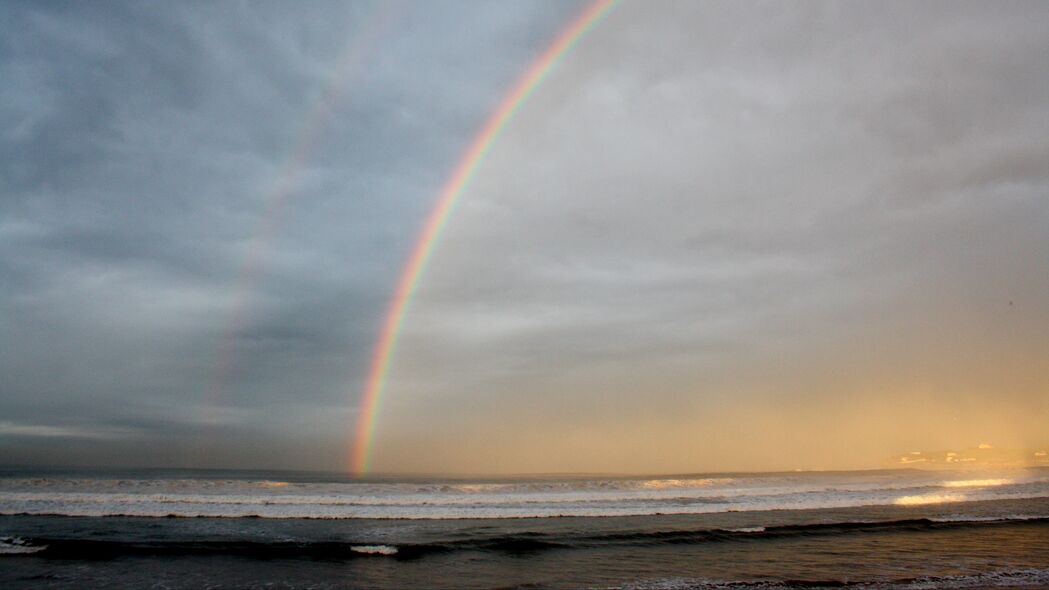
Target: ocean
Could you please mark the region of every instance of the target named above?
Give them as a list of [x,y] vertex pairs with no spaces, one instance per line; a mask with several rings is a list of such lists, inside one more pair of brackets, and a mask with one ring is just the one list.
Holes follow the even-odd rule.
[[649,589],[834,587],[923,589],[1049,586],[1049,467],[988,471],[908,470],[701,474],[649,477],[575,476],[454,479],[433,478],[353,480],[335,473],[145,470],[138,471],[0,470],[0,588],[460,588],[465,589],[528,588]]

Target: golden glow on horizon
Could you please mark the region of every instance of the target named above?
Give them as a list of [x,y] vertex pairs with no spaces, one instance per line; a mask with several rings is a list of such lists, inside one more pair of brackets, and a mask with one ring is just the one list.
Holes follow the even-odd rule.
[[[503,135],[454,212],[455,220],[411,302],[397,300],[412,316],[384,334],[397,341],[395,379],[369,381],[374,409],[362,408],[362,433],[381,412],[381,430],[359,438],[353,452],[375,455],[356,466],[392,473],[500,474],[559,473],[681,474],[804,469],[944,468],[973,470],[1036,463],[1035,449],[1046,449],[1046,369],[1039,363],[1045,340],[1044,278],[1019,251],[987,281],[973,282],[965,260],[1000,260],[1019,243],[992,235],[977,248],[956,228],[979,219],[967,215],[942,219],[923,209],[899,229],[879,217],[850,219],[871,232],[846,237],[838,224],[840,184],[872,187],[910,178],[916,171],[876,136],[855,137],[829,130],[812,144],[825,157],[857,150],[884,158],[885,170],[873,170],[852,156],[838,158],[842,176],[805,180],[805,191],[777,193],[775,178],[793,179],[786,160],[813,106],[827,101],[825,89],[807,89],[758,68],[748,74],[756,104],[739,106],[708,86],[709,63],[730,72],[736,52],[683,59],[640,38],[627,43],[634,22],[654,19],[638,4],[625,3],[548,79]],[[803,101],[788,108],[763,105],[762,132],[735,146],[714,137],[738,137],[729,121],[762,101],[757,89],[772,89]],[[929,260],[901,247],[886,258],[866,240],[884,238],[877,227],[915,245],[933,232]],[[798,197],[797,215],[813,223],[796,229],[799,249],[784,258],[776,228]],[[641,72],[653,64],[666,64],[669,79],[618,75],[626,63]],[[807,235],[842,238],[842,251],[800,247]],[[1006,290],[1023,292],[1024,305],[991,306]],[[983,471],[936,478],[933,482],[1006,477]],[[666,15],[652,21],[655,29],[689,38]],[[768,150],[770,168],[757,175],[753,154]],[[962,485],[899,493],[969,493]],[[872,120],[893,127],[892,103]],[[849,53],[843,62],[866,68],[865,55]],[[776,236],[752,253],[752,237]],[[679,140],[680,151],[660,151],[663,141]],[[687,218],[671,213],[678,205],[696,214]],[[707,178],[724,164],[731,173]],[[817,278],[827,290],[809,291]],[[1007,449],[1032,449],[1014,458]],[[736,244],[748,245],[736,260]],[[688,98],[710,99],[699,107]]]

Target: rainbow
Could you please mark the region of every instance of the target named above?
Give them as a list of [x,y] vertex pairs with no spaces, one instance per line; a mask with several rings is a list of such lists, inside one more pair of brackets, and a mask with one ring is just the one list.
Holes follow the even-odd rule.
[[237,336],[247,323],[251,295],[255,292],[271,244],[277,233],[286,208],[300,182],[302,174],[338,107],[359,77],[366,73],[366,67],[380,42],[402,11],[401,5],[377,0],[370,11],[349,34],[336,60],[334,69],[313,101],[289,151],[282,159],[272,185],[264,194],[262,212],[253,229],[232,290],[234,301],[217,347],[207,396],[199,410],[203,421],[207,423],[216,406],[224,401],[226,386],[235,371]]
[[444,185],[434,206],[425,222],[398,280],[376,343],[359,409],[354,441],[352,445],[350,472],[359,476],[368,472],[375,424],[398,338],[414,293],[444,228],[459,199],[490,151],[495,141],[509,122],[557,64],[612,7],[617,0],[595,0],[588,5],[555,39],[519,78],[475,137]]

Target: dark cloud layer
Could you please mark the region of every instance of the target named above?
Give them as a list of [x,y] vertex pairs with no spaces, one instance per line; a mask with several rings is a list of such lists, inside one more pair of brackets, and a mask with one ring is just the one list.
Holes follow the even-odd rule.
[[0,129],[0,375],[0,462],[23,462],[339,467],[372,341],[398,269],[444,176],[506,86],[579,6],[545,2],[498,7],[484,3],[229,3],[6,4],[0,11]]

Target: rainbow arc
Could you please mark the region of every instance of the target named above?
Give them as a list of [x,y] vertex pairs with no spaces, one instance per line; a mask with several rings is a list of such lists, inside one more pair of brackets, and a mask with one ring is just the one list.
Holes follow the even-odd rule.
[[430,213],[401,273],[387,310],[373,354],[360,406],[351,456],[350,472],[359,475],[369,472],[374,431],[397,342],[414,294],[442,232],[457,203],[502,131],[560,61],[611,9],[616,0],[597,0],[588,5],[531,64],[511,88],[475,137],[444,185],[434,206]]

